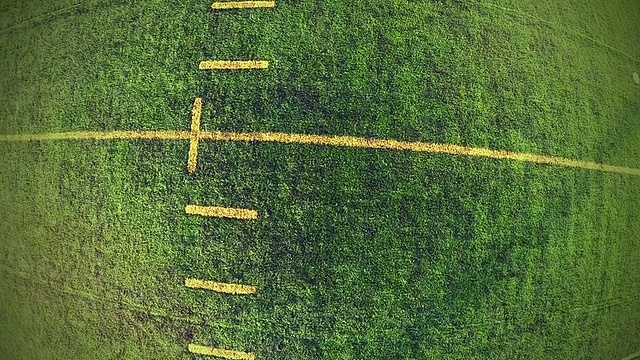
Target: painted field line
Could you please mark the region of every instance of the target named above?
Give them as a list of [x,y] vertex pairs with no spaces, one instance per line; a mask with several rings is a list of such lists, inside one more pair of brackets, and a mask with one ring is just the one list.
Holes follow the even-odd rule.
[[252,353],[215,348],[192,344],[188,344],[188,351],[194,354],[205,355],[213,356],[226,359],[237,360],[254,360],[256,356]]
[[617,166],[585,161],[568,159],[559,157],[481,148],[467,147],[458,145],[421,142],[412,142],[384,139],[375,139],[346,136],[296,134],[286,133],[246,133],[224,132],[202,132],[200,138],[202,140],[256,142],[267,142],[323,145],[328,146],[399,150],[418,152],[441,153],[453,155],[483,157],[553,165],[640,176],[640,169]]
[[256,219],[258,215],[257,211],[253,210],[245,209],[231,208],[210,206],[188,205],[185,208],[186,213],[189,214],[211,217],[233,218],[240,219]]
[[204,70],[236,70],[259,69],[267,69],[269,65],[269,61],[259,60],[240,61],[230,60],[208,60],[200,62],[199,69]]
[[215,2],[211,5],[213,9],[217,10],[232,9],[237,9],[260,8],[271,8],[275,7],[275,1],[227,1],[225,2]]
[[[376,139],[346,136],[293,134],[289,133],[245,133],[210,131],[200,131],[198,140],[249,142],[264,142],[298,144],[307,144],[328,146],[382,149],[432,153],[440,153],[453,155],[482,157],[535,163],[623,174],[636,176],[640,176],[640,169],[611,165],[552,156],[470,147],[448,144],[421,142],[413,142],[383,139]],[[134,140],[138,139],[161,140],[188,140],[192,137],[189,131],[112,131],[110,132],[79,132],[9,135],[0,135],[0,142],[35,141],[64,140],[114,140],[119,139]]]
[[191,130],[190,143],[188,157],[188,162],[187,166],[188,172],[193,173],[196,169],[197,160],[198,146],[200,127],[200,122],[202,110],[202,98],[196,98],[193,105],[192,114]]
[[189,278],[187,278],[184,283],[186,287],[197,289],[211,290],[211,291],[236,295],[246,295],[255,294],[256,288],[250,285],[234,284],[216,282],[212,281]]
[[63,140],[190,140],[190,132],[182,131],[161,130],[159,131],[84,131],[72,132],[50,133],[30,134],[0,135],[0,142],[44,141]]

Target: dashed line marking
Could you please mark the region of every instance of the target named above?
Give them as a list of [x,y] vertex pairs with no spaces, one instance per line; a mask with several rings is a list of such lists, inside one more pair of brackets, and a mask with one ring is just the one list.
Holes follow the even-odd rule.
[[210,206],[191,205],[187,205],[185,209],[187,214],[199,215],[209,217],[233,218],[238,219],[256,219],[258,215],[257,211],[248,209],[231,208]]
[[226,359],[237,360],[254,360],[256,356],[252,353],[250,353],[239,351],[229,350],[210,347],[192,344],[189,344],[188,347],[189,352],[196,354],[203,355],[214,356]]
[[204,70],[238,70],[261,69],[267,69],[269,66],[269,61],[259,60],[238,61],[234,60],[206,60],[199,63],[199,69]]
[[256,293],[256,287],[249,285],[223,283],[199,279],[187,278],[184,283],[186,287],[197,289],[201,289],[208,290],[216,292],[237,295],[250,295]]
[[216,10],[235,9],[261,8],[271,8],[275,7],[275,1],[229,1],[225,2],[214,2],[211,7]]
[[[198,141],[208,140],[219,141],[252,142],[264,142],[298,144],[307,144],[327,146],[381,149],[433,153],[440,153],[453,155],[481,157],[526,162],[623,174],[636,176],[640,176],[640,169],[579,160],[574,160],[560,157],[471,147],[449,144],[404,141],[385,139],[376,139],[347,136],[323,135],[315,135],[267,132],[263,133],[246,133],[211,131],[199,131]],[[192,134],[187,131],[112,131],[110,132],[77,132],[11,135],[0,135],[0,142],[35,141],[66,140],[135,140],[139,139],[154,140],[190,140]]]
[[198,145],[200,128],[200,122],[202,110],[202,98],[196,98],[193,105],[192,114],[191,130],[190,139],[190,143],[188,157],[188,161],[187,168],[189,173],[193,173],[196,169],[198,149]]

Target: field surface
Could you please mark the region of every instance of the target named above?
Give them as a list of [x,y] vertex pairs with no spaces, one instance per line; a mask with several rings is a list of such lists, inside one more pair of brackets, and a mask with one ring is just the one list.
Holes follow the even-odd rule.
[[[259,359],[620,359],[640,349],[640,176],[634,174],[640,167],[640,86],[634,83],[631,73],[640,71],[640,3],[634,0],[440,1],[380,0],[281,0],[274,8],[215,10],[206,1],[149,0],[7,1],[0,7],[0,359],[205,359],[191,351],[201,346],[245,352]],[[630,170],[621,172],[464,154],[295,141],[286,134],[348,136],[347,140],[374,139],[507,151],[609,165]],[[166,139],[36,139],[17,135],[61,133],[106,134],[163,130],[179,134]],[[198,68],[202,60],[268,60],[268,68],[228,70]],[[201,98],[200,132],[195,168],[188,170],[194,99]],[[213,217],[187,213],[188,205],[244,209],[246,218]],[[187,279],[246,285],[232,294],[184,286]],[[274,132],[283,142],[260,140]]]

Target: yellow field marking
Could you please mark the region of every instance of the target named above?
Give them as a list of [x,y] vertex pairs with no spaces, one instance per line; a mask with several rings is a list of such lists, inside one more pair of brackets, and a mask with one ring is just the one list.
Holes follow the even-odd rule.
[[162,130],[158,131],[84,131],[72,132],[52,133],[30,134],[0,135],[0,142],[38,141],[67,140],[188,140],[190,137],[190,133],[185,131],[179,131]]
[[192,173],[196,170],[198,147],[199,136],[200,128],[200,122],[202,110],[202,98],[196,98],[194,102],[192,112],[191,133],[189,150],[188,157],[188,163],[187,167],[189,172]]
[[186,213],[189,214],[211,217],[236,218],[237,219],[256,219],[258,215],[256,210],[243,209],[231,208],[208,206],[191,205],[187,205],[185,209]]
[[236,295],[246,295],[255,294],[256,290],[254,286],[249,285],[233,284],[216,282],[204,280],[188,278],[185,281],[185,286],[190,288],[199,289],[211,290],[212,291]]
[[201,134],[200,139],[220,141],[267,142],[305,144],[332,146],[397,150],[401,150],[417,152],[440,153],[455,155],[485,157],[497,159],[504,159],[586,169],[640,176],[640,169],[616,166],[578,160],[574,160],[558,157],[483,148],[466,147],[458,145],[421,142],[412,142],[383,139],[375,139],[347,136],[313,135],[282,133],[246,133],[224,132],[207,132]]
[[189,352],[196,354],[214,356],[227,359],[236,360],[254,360],[256,356],[252,353],[249,353],[238,351],[214,348],[210,347],[192,344],[189,344],[188,347]]
[[228,1],[226,2],[215,2],[212,4],[212,8],[217,10],[230,9],[236,9],[259,8],[271,8],[275,7],[275,1]]
[[259,60],[239,61],[215,60],[208,60],[200,62],[199,69],[204,70],[234,70],[257,69],[267,69],[269,65],[268,61]]
[[[255,142],[265,142],[320,145],[329,146],[381,149],[411,151],[416,152],[439,153],[454,155],[483,157],[543,164],[631,175],[640,176],[640,169],[611,165],[552,156],[469,147],[457,145],[422,142],[413,142],[383,139],[373,139],[348,136],[314,135],[282,133],[245,133],[210,131],[200,131],[198,137],[199,141],[207,140],[220,141]],[[112,131],[110,132],[77,132],[34,134],[14,135],[0,135],[0,142],[33,141],[66,140],[114,140],[118,139],[127,140],[145,139],[154,140],[188,140],[192,137],[189,131]]]

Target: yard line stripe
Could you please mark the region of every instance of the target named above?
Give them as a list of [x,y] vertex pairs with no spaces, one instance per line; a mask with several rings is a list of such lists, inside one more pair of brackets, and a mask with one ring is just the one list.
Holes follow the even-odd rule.
[[399,150],[418,152],[439,153],[454,155],[484,157],[499,159],[503,159],[585,169],[640,176],[640,169],[617,166],[585,161],[568,159],[559,157],[481,148],[467,147],[458,145],[421,142],[412,142],[383,139],[375,139],[346,136],[322,135],[311,135],[284,133],[242,133],[213,131],[201,133],[200,139],[220,141],[265,142],[323,145],[328,146]]
[[[569,159],[560,157],[471,147],[449,144],[422,142],[417,141],[413,142],[396,140],[363,138],[350,136],[318,135],[267,132],[263,133],[246,133],[211,131],[200,131],[198,137],[199,141],[207,140],[218,141],[253,142],[264,142],[331,146],[397,150],[432,153],[440,153],[453,155],[483,157],[551,165],[623,174],[636,176],[640,176],[640,169],[605,164],[587,161]],[[139,139],[160,140],[188,140],[192,137],[189,131],[112,131],[110,132],[78,132],[8,135],[0,135],[0,142],[67,140],[135,140]]]
[[189,344],[188,347],[189,352],[196,354],[203,355],[214,356],[226,359],[237,360],[254,360],[256,356],[252,353],[249,353],[238,351],[222,349],[192,344]]
[[238,284],[223,283],[205,280],[195,279],[191,278],[187,278],[184,283],[186,287],[197,289],[202,289],[209,290],[221,293],[224,293],[236,295],[246,295],[255,294],[256,290],[255,286]]
[[85,131],[69,132],[51,133],[29,134],[0,135],[0,142],[39,141],[66,140],[188,140],[191,132],[183,131],[162,130],[156,131],[117,131]]
[[214,2],[211,7],[216,10],[233,9],[237,9],[260,8],[271,8],[275,7],[275,1],[230,1],[226,2]]
[[234,60],[207,60],[205,61],[201,61],[199,65],[199,69],[204,70],[236,70],[259,69],[267,69],[269,65],[269,61],[259,60],[238,61]]
[[186,213],[189,214],[211,217],[236,218],[237,219],[256,219],[258,215],[257,211],[253,210],[245,209],[231,208],[208,206],[191,205],[187,205],[185,209]]
[[202,98],[196,98],[194,102],[192,112],[191,133],[187,167],[189,173],[193,173],[196,169],[198,148],[198,140],[200,129],[200,122],[202,110]]

